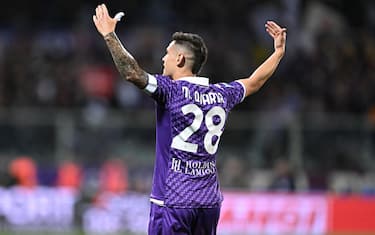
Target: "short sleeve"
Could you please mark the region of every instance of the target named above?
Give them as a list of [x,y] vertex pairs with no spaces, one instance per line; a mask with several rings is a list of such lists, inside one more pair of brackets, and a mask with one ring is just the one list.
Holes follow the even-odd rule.
[[245,88],[243,84],[241,82],[237,81],[232,81],[234,82],[226,83],[220,83],[216,84],[218,85],[223,89],[225,94],[227,98],[227,104],[229,109],[231,109],[236,105],[240,103],[244,100],[245,96]]
[[150,95],[156,102],[165,104],[169,101],[171,97],[172,91],[174,88],[175,84],[173,80],[169,76],[155,75],[150,75],[149,73],[148,78],[148,83],[146,87],[145,86],[144,91]]

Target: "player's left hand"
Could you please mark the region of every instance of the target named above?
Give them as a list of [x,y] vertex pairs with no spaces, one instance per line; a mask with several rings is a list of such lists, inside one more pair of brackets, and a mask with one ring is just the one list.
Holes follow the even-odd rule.
[[277,24],[273,21],[267,21],[265,25],[266,29],[266,30],[269,34],[274,40],[274,47],[276,52],[281,52],[279,53],[284,54],[285,50],[286,38],[286,33],[287,29],[286,28],[282,28]]
[[113,18],[109,16],[108,10],[105,4],[101,4],[96,7],[96,13],[97,14],[93,15],[93,20],[96,27],[98,31],[103,37],[110,33],[115,31],[116,23],[120,20],[123,15],[123,13],[119,13]]

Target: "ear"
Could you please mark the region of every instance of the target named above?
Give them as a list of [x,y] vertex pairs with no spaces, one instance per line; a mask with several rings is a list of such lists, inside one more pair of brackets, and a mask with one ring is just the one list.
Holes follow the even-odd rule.
[[176,59],[177,65],[178,67],[182,67],[184,66],[186,61],[185,56],[181,53],[177,55]]

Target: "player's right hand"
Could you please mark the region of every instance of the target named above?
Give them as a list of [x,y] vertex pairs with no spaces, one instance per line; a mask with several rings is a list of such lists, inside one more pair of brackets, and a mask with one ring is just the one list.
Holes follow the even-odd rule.
[[96,13],[97,14],[93,15],[93,20],[96,27],[98,31],[103,37],[110,33],[115,31],[115,28],[118,21],[118,19],[113,18],[109,16],[108,10],[105,4],[101,4],[96,7]]

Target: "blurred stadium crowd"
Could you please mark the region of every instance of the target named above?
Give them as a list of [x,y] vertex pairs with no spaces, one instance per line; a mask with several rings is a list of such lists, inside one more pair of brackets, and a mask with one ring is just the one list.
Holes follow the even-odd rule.
[[[235,112],[275,112],[279,114],[268,120],[272,123],[278,123],[285,113],[315,120],[334,113],[357,116],[375,124],[375,20],[375,3],[371,1],[346,1],[323,0],[319,1],[291,0],[268,1],[248,0],[235,1],[231,4],[224,0],[206,1],[147,0],[142,1],[108,1],[108,6],[112,15],[121,10],[125,11],[125,22],[120,22],[117,27],[118,35],[143,68],[150,73],[161,73],[161,59],[174,31],[189,31],[201,34],[206,41],[209,51],[208,63],[201,74],[210,77],[212,82],[229,81],[247,76],[273,51],[272,41],[264,31],[264,22],[270,18],[288,28],[287,53],[277,72],[263,89],[240,105]],[[7,1],[0,17],[0,107],[6,115],[7,110],[29,107],[36,108],[41,112],[51,109],[78,110],[96,110],[87,114],[89,120],[97,111],[109,109],[122,112],[153,109],[153,103],[134,87],[121,80],[113,64],[104,42],[94,28],[91,17],[97,4],[89,1]],[[317,185],[316,189],[328,189],[327,183],[319,182],[326,171],[335,168],[363,173],[369,169],[356,161],[356,156],[351,156],[347,162],[327,160],[327,156],[323,155],[309,160],[315,163],[315,176],[306,182],[303,177],[296,181],[288,162],[274,157],[264,165],[270,170],[260,172],[258,178],[263,180],[271,177],[268,171],[280,176],[280,181],[267,180],[269,189],[294,190],[302,185]],[[220,167],[227,174],[222,174],[224,186],[244,188],[249,186],[240,173],[247,172],[243,168],[249,164],[247,158],[236,157],[227,159]],[[136,190],[147,190],[148,186],[135,181],[131,187]],[[329,155],[330,146],[312,144],[311,148],[326,148]],[[345,157],[346,149],[336,152],[337,158]],[[328,167],[318,165],[320,160],[330,163]],[[337,138],[335,134],[315,138]],[[366,175],[365,183],[374,179]],[[372,147],[375,135],[372,127]],[[144,171],[151,172],[152,166]]]
[[[355,5],[348,1],[303,1],[295,0],[273,1],[241,1],[228,5],[223,1],[189,1],[188,5],[176,1],[113,1],[108,4],[113,14],[118,10],[126,11],[126,20],[118,25],[118,33],[125,44],[145,69],[151,73],[161,72],[161,58],[173,32],[180,30],[197,32],[203,35],[207,42],[210,54],[208,63],[203,74],[210,77],[213,82],[231,80],[247,76],[256,68],[272,50],[272,41],[264,31],[264,22],[268,19],[274,19],[288,28],[288,53],[283,64],[273,80],[261,93],[239,108],[243,109],[262,110],[298,100],[296,111],[369,113],[374,104],[374,95],[372,91],[374,84],[375,45],[374,32],[374,4],[368,1],[357,1]],[[111,107],[131,106],[140,107],[143,97],[127,97],[137,95],[127,91],[126,85],[117,83],[120,78],[114,69],[105,45],[93,27],[91,17],[95,5],[83,1],[71,5],[69,1],[58,1],[54,4],[39,0],[25,5],[13,3],[14,10],[10,5],[8,13],[1,16],[0,53],[1,82],[0,103],[2,107],[27,106],[81,107],[93,96],[106,99]]]

